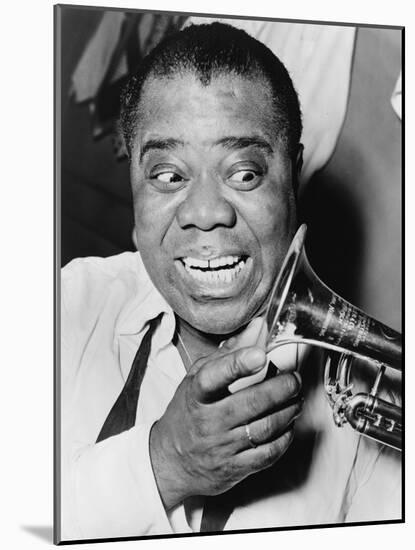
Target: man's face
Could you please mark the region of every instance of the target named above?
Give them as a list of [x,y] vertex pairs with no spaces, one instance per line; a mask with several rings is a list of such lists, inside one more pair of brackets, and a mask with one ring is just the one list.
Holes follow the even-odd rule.
[[131,176],[138,248],[152,281],[176,313],[194,328],[205,333],[228,334],[245,325],[263,305],[275,279],[295,229],[295,203],[292,185],[292,164],[283,146],[276,138],[271,119],[271,98],[266,85],[236,76],[220,76],[213,79],[210,85],[204,86],[193,76],[189,74],[171,79],[151,79],[144,87],[136,136],[132,147]]

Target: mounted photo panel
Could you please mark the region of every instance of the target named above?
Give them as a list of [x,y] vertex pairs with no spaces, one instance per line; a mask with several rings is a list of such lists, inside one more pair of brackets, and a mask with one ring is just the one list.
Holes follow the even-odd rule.
[[402,149],[403,27],[260,18],[205,14],[55,5],[55,209],[56,229],[55,464],[54,544],[175,537],[404,522],[402,460],[404,453],[402,327]]

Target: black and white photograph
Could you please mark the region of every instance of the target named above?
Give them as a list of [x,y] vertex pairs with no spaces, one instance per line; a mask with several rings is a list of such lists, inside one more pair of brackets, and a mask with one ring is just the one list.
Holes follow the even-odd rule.
[[172,11],[60,4],[54,7],[55,185],[55,457],[54,544],[231,534],[335,527],[340,538],[345,527],[403,523],[405,488],[402,464],[405,457],[403,349],[403,221],[404,27],[396,25],[261,17],[254,12],[246,17]]

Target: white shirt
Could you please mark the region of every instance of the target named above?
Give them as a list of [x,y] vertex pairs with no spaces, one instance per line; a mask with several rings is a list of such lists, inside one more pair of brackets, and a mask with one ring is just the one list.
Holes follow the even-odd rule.
[[[149,455],[149,432],[152,425],[164,412],[186,372],[178,351],[172,343],[175,329],[174,313],[149,279],[138,253],[126,253],[106,259],[90,258],[75,260],[63,269],[61,300],[61,487],[61,539],[66,540],[186,533],[199,530],[204,498],[193,498],[166,514],[158,492]],[[321,383],[314,384],[317,372],[304,369],[303,376],[306,400],[302,416],[296,421],[296,436],[285,456],[272,468],[241,482],[235,508],[226,525],[226,530],[335,523],[346,521],[369,521],[401,518],[401,480],[399,454],[360,437],[350,428],[339,429],[333,424],[330,408],[324,397]],[[96,444],[96,438],[111,408],[122,390],[141,340],[147,329],[147,322],[162,312],[163,318],[153,337],[151,353],[141,389],[135,426],[127,431]],[[280,367],[278,353],[271,358]]]

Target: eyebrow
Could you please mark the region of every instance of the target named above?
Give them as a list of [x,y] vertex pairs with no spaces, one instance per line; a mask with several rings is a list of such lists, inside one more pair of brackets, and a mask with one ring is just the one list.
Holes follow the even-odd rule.
[[[237,150],[246,148],[251,146],[255,146],[261,149],[268,154],[272,154],[273,150],[269,142],[260,136],[253,135],[255,136],[243,136],[239,137],[233,136],[226,136],[218,140],[213,143],[214,146],[221,146],[231,150]],[[185,141],[174,138],[154,138],[145,142],[140,153],[140,163],[147,152],[154,150],[165,150],[169,151],[173,150],[177,147],[184,147]]]
[[246,148],[251,146],[255,146],[265,151],[265,153],[272,154],[273,150],[269,142],[265,139],[260,136],[253,135],[255,136],[246,136],[236,137],[232,136],[224,137],[214,142],[214,145],[220,145],[228,149],[233,150],[237,150]]
[[163,139],[150,139],[144,143],[140,153],[140,162],[141,162],[145,154],[152,150],[172,150],[179,146],[184,146],[186,142],[173,138],[165,138]]

